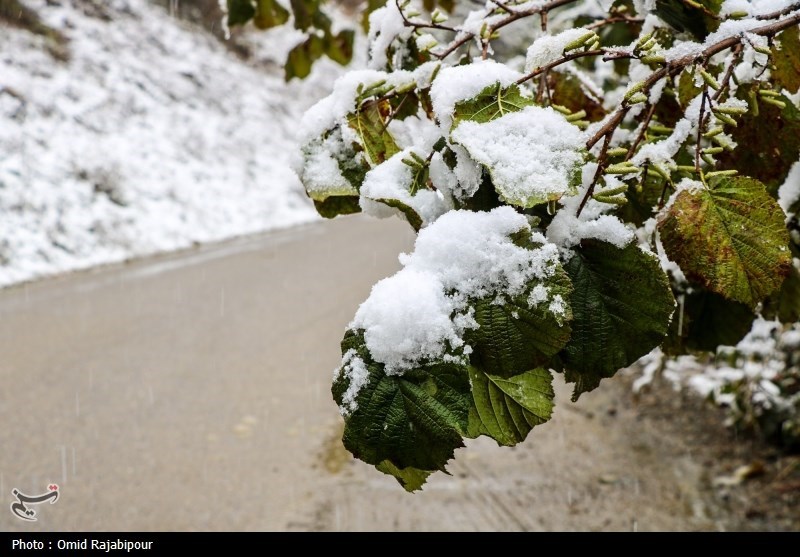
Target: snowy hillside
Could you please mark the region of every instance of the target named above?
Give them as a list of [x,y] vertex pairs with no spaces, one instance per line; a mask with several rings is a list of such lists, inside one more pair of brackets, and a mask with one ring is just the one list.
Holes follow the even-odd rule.
[[[316,218],[289,163],[295,148],[293,134],[303,110],[326,92],[325,87],[342,69],[327,61],[319,64],[309,81],[285,84],[280,72],[245,64],[209,34],[175,18],[146,0],[111,0],[100,5],[83,0],[26,0],[24,4],[36,9],[46,24],[66,35],[68,59],[60,62],[47,51],[46,39],[0,21],[0,286],[55,273],[288,225]],[[258,54],[274,51],[277,57],[293,45],[263,35]]]

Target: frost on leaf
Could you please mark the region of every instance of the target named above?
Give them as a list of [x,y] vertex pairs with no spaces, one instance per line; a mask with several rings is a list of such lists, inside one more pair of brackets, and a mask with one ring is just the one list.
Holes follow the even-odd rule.
[[451,133],[452,140],[466,148],[470,156],[488,169],[495,188],[502,199],[510,204],[525,208],[533,207],[575,192],[580,179],[580,169],[584,159],[583,134],[560,114],[551,108],[529,106],[515,112],[506,112],[494,119],[485,123],[469,120],[462,121]]
[[474,403],[469,416],[469,436],[487,435],[496,440],[499,445],[512,446],[523,441],[532,428],[549,420],[554,406],[554,395],[551,372],[543,369],[534,369],[506,378],[489,374],[476,367],[469,367],[469,371]]
[[567,381],[575,383],[573,400],[598,386],[602,378],[611,377],[621,368],[628,366],[660,344],[667,332],[675,304],[668,280],[656,257],[641,250],[633,243],[622,249],[603,241],[586,239],[575,249],[575,253],[565,265],[565,269],[572,281],[574,289],[571,299],[573,317],[571,338],[561,354]]
[[788,247],[789,237],[784,224],[784,213],[774,199],[767,194],[763,184],[754,179],[741,177],[733,178],[724,177],[712,180],[708,188],[682,191],[677,196],[667,212],[660,220],[659,229],[662,242],[669,257],[678,264],[688,278],[725,297],[752,307],[780,288],[791,267],[791,255]]

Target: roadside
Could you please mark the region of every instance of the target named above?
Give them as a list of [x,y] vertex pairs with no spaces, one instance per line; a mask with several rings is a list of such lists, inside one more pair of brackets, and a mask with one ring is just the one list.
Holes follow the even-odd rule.
[[[438,474],[420,494],[408,495],[390,478],[353,459],[340,447],[341,420],[329,392],[332,371],[340,359],[338,344],[345,326],[374,283],[398,269],[397,253],[410,248],[414,235],[405,223],[352,217],[239,240],[190,252],[14,287],[0,292],[0,422],[14,426],[0,428],[0,502],[10,505],[12,488],[38,494],[51,482],[59,483],[61,496],[56,505],[40,509],[39,523],[25,524],[0,507],[0,529],[13,531],[156,530],[636,530],[799,529],[797,463],[754,443],[737,443],[701,401],[685,399],[661,387],[635,400],[627,377],[616,378],[570,405],[566,386],[559,382],[555,419],[535,429],[525,443],[515,449],[499,448],[483,438],[458,451],[449,476]],[[738,484],[714,489],[714,480],[758,459],[765,463],[765,474]]]

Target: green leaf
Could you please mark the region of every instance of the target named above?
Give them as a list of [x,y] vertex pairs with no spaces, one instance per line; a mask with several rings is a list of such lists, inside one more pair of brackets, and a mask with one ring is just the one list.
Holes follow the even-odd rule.
[[598,121],[605,117],[606,111],[598,100],[586,93],[580,80],[575,74],[557,71],[548,72],[548,82],[550,86],[552,104],[564,106],[573,112],[586,111],[588,115],[583,119],[593,122]]
[[512,446],[524,440],[532,428],[549,420],[554,406],[554,395],[551,372],[543,369],[535,369],[507,378],[488,374],[477,368],[470,366],[469,371],[475,410],[469,416],[480,423],[470,425],[470,431],[483,431],[501,445]]
[[724,177],[711,180],[709,187],[695,191],[685,190],[679,193],[666,215],[658,224],[662,242],[668,256],[680,266],[687,278],[727,298],[753,307],[781,286],[791,267],[791,256],[788,248],[789,236],[784,224],[784,213],[759,181],[743,177]]
[[[365,344],[362,332],[347,331],[342,344],[342,353],[353,350],[363,361],[369,373],[367,383],[358,391],[355,409],[345,417],[344,446],[358,458],[370,464],[379,465],[387,461],[401,470],[409,467],[426,471],[445,470],[445,465],[454,455],[454,449],[463,446],[462,433],[466,431],[471,398],[468,373],[465,367],[452,363],[432,363],[399,375],[387,375],[381,364],[372,361]],[[341,406],[350,382],[345,373],[340,373],[333,383],[332,391],[335,401]]]
[[421,489],[432,472],[409,467],[401,469],[394,465],[390,461],[386,460],[375,466],[377,470],[386,474],[394,477],[406,491],[413,492]]
[[700,87],[696,85],[693,73],[693,66],[690,67],[682,71],[678,83],[678,99],[680,106],[684,109],[686,109],[691,101],[699,95],[702,91]]
[[256,10],[251,0],[227,0],[227,24],[230,26],[243,25],[250,21],[255,16]]
[[583,393],[592,390],[598,386],[602,378],[611,377],[621,368],[628,366],[660,344],[666,334],[675,305],[667,277],[654,256],[644,252],[633,243],[622,249],[598,240],[584,240],[564,267],[572,281],[574,289],[571,299],[573,315],[572,338],[561,353],[567,381],[575,383],[573,402]]
[[777,197],[777,189],[785,180],[791,167],[800,157],[800,112],[788,98],[782,96],[776,98],[787,105],[784,109],[762,102],[758,102],[758,116],[753,109],[738,119],[738,126],[727,131],[739,146],[732,152],[725,151],[717,157],[721,168],[738,170],[741,175],[752,177],[761,181],[773,197]]
[[[568,323],[573,318],[569,303],[572,287],[570,280],[559,263],[552,276],[543,281],[533,281],[523,294],[501,303],[496,303],[493,297],[474,301],[474,317],[479,327],[466,333],[468,343],[473,349],[471,360],[473,364],[491,374],[506,378],[548,363],[568,342],[571,330]],[[529,307],[528,300],[535,287],[546,292],[544,300]],[[552,311],[550,304],[563,304],[560,312]]]
[[656,0],[655,13],[664,21],[677,30],[689,32],[698,39],[704,40],[709,33],[717,28],[718,23],[710,14],[718,14],[723,0],[696,0],[696,3],[702,5],[701,9],[681,0]]
[[503,89],[499,82],[485,88],[477,95],[471,99],[455,104],[453,123],[453,129],[463,120],[468,120],[483,123],[491,121],[509,113],[516,112],[524,108],[535,104],[534,99],[523,95],[519,87],[515,84]]
[[321,57],[324,52],[324,46],[323,39],[315,35],[311,35],[307,40],[294,47],[289,53],[284,68],[286,81],[296,77],[301,79],[308,76],[314,62]]
[[357,213],[361,212],[359,201],[359,197],[355,196],[332,196],[322,200],[313,200],[316,210],[322,217],[330,219],[337,216]]
[[357,134],[370,162],[374,166],[382,163],[400,150],[393,138],[387,130],[381,109],[386,107],[387,102],[368,101],[361,106],[358,111],[349,115],[348,120],[349,125]]
[[671,190],[665,179],[650,167],[646,175],[642,176],[640,183],[626,189],[625,196],[628,202],[616,210],[615,214],[624,222],[630,222],[640,227],[655,214],[663,193],[665,199]]
[[772,62],[775,67],[772,76],[779,91],[782,87],[795,94],[800,88],[800,29],[796,26],[788,28],[776,37],[776,44],[772,51]]
[[330,19],[326,16],[321,8],[321,0],[290,0],[296,28],[304,31],[312,27],[322,30],[324,32],[329,32],[331,23]]
[[417,115],[420,105],[420,97],[413,91],[408,92],[408,93],[394,97],[389,100],[392,108],[393,119],[401,121],[408,117]]
[[732,301],[711,292],[699,292],[685,295],[684,304],[686,337],[685,342],[687,348],[713,352],[720,346],[734,346],[750,331],[755,314],[749,307],[741,303]]
[[275,0],[257,0],[256,4],[255,13],[253,18],[255,26],[260,29],[267,29],[281,25],[287,22],[289,17],[289,12]]
[[325,53],[334,61],[341,65],[346,65],[351,61],[353,54],[353,46],[355,34],[353,30],[344,30],[336,35],[328,34],[324,37],[325,47]]
[[793,264],[789,274],[783,283],[780,290],[768,298],[765,302],[761,314],[767,319],[772,319],[776,317],[783,323],[794,323],[800,321],[800,273],[795,265]]
[[396,199],[386,198],[379,198],[374,200],[399,210],[404,214],[408,222],[417,233],[422,228],[423,220],[415,210],[406,204]]

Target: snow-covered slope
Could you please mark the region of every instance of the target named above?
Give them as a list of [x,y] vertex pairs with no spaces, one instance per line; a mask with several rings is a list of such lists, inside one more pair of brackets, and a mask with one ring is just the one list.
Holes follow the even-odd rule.
[[[43,38],[0,23],[0,286],[49,274],[110,262],[306,221],[315,214],[289,164],[295,149],[293,135],[303,110],[326,92],[326,86],[341,69],[328,62],[320,63],[308,81],[286,85],[280,74],[244,64],[211,36],[169,16],[166,11],[143,0],[110,0],[104,4],[109,19],[88,15],[82,0],[26,0],[26,4],[37,9],[46,23],[68,36],[70,60],[59,63],[45,50]],[[287,44],[274,44],[273,49],[286,52]]]

